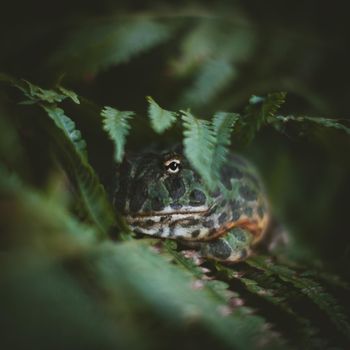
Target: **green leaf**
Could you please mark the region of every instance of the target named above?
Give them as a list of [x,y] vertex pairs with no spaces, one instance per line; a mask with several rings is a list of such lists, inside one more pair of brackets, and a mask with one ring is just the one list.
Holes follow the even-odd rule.
[[134,112],[128,111],[120,111],[114,108],[107,106],[105,106],[101,112],[101,116],[103,117],[103,128],[108,134],[110,138],[114,143],[115,147],[115,159],[117,162],[121,162],[123,158],[124,154],[124,150],[126,139],[130,129],[129,120],[134,116]]
[[96,244],[98,237],[98,232],[91,226],[84,225],[75,219],[63,205],[59,201],[53,200],[47,196],[24,185],[18,176],[14,173],[9,171],[0,164],[0,191],[1,195],[12,199],[11,214],[1,217],[7,224],[6,234],[13,234],[12,239],[23,239],[23,237],[16,237],[15,234],[22,231],[24,226],[27,234],[25,239],[27,243],[31,242],[36,248],[41,249],[47,254],[47,248],[57,253],[61,250],[64,255],[67,251],[67,245],[62,244],[64,239],[70,239],[70,249],[79,246],[88,246],[91,244]]
[[225,163],[231,142],[231,135],[232,131],[240,116],[236,113],[218,112],[214,114],[212,121],[212,125],[215,135],[216,140],[212,158],[212,168],[214,178],[219,178],[219,172],[223,163]]
[[71,90],[67,89],[62,86],[59,85],[58,88],[59,91],[64,95],[71,99],[74,103],[79,104],[80,104],[80,102],[79,98],[77,94]]
[[240,127],[238,128],[239,136],[244,143],[250,143],[253,139],[262,126],[272,122],[276,116],[277,112],[285,101],[286,96],[286,92],[277,92],[275,93],[270,93],[265,97],[261,97],[253,95],[250,99],[248,106],[246,107],[241,119],[240,120]]
[[[294,300],[293,296],[294,292],[289,285],[285,286],[276,276],[267,276],[264,271],[254,269],[252,272],[248,270],[240,274],[234,270],[218,264],[217,266],[219,271],[225,273],[227,280],[231,282],[235,280],[244,285],[245,289],[257,300],[256,303],[260,306],[259,315],[266,315],[267,319],[270,313],[277,314],[277,320],[284,320],[285,324],[289,324],[287,330],[283,324],[281,328],[284,332],[284,336],[288,337],[294,345],[298,347],[306,345],[310,348],[316,348],[320,341],[324,341],[321,337],[320,331],[315,325],[313,321],[301,313],[294,310],[293,304]],[[289,294],[285,291],[291,290]],[[281,326],[281,323],[276,326]]]
[[253,95],[249,101],[249,105],[246,107],[245,114],[247,118],[254,118],[257,124],[257,129],[258,131],[262,124],[266,123],[273,118],[274,118],[277,112],[285,101],[286,97],[286,92],[277,92],[268,94],[265,98]]
[[276,275],[284,281],[290,283],[315,304],[326,314],[329,319],[344,336],[350,341],[350,324],[348,319],[341,306],[337,302],[335,298],[325,290],[321,284],[310,278],[300,276],[294,271],[287,266],[276,264],[277,263],[267,261],[261,257],[257,257],[247,261],[250,265],[263,270],[268,274],[272,275]]
[[42,105],[42,107],[47,113],[51,119],[53,119],[57,127],[63,131],[68,139],[72,142],[76,150],[84,160],[87,160],[87,156],[86,143],[82,136],[80,131],[76,129],[75,122],[65,115],[64,110],[54,105]]
[[51,64],[55,66],[59,66],[66,72],[68,72],[70,77],[86,74],[94,74],[111,66],[126,62],[132,58],[150,49],[168,39],[172,33],[172,27],[151,19],[142,17],[137,17],[133,19],[128,19],[117,17],[102,18],[98,21],[82,23],[78,25],[78,29],[70,36],[59,50],[55,52],[51,59]]
[[53,89],[49,90],[48,89],[44,89],[24,79],[20,80],[11,77],[1,73],[0,77],[0,81],[3,81],[21,90],[28,99],[29,97],[29,101],[24,101],[20,104],[35,104],[36,102],[55,103],[59,103],[66,99],[66,98],[70,98],[73,102],[79,104],[80,102],[78,97],[76,93],[61,86],[56,87],[59,91]]
[[193,106],[201,106],[209,103],[220,91],[226,87],[229,82],[233,79],[237,73],[232,64],[225,59],[220,58],[215,60],[211,60],[207,62],[202,66],[201,66],[193,84],[184,94],[181,101],[182,104]]
[[281,126],[280,125],[276,123],[280,122],[283,123],[294,122],[303,124],[308,123],[312,124],[316,126],[316,125],[327,128],[337,129],[343,131],[349,135],[350,135],[350,128],[340,123],[338,120],[334,119],[318,117],[300,116],[294,116],[292,115],[284,116],[279,115],[275,117],[275,121],[271,122],[276,124],[279,128]]
[[148,111],[148,115],[151,121],[152,129],[158,133],[163,133],[166,129],[170,128],[175,121],[176,121],[176,117],[177,113],[175,112],[169,111],[162,108],[154,101],[152,97],[149,96],[146,98],[149,104]]
[[23,84],[18,84],[17,87],[21,89],[28,98],[32,100],[37,100],[50,103],[61,102],[66,98],[66,96],[53,90],[47,90],[40,87],[29,82],[30,81],[23,80],[23,82],[27,85],[25,86],[21,85]]
[[[101,284],[110,291],[109,295],[118,296],[120,291],[128,291],[138,300],[149,306],[159,317],[175,325],[193,322],[200,326],[205,327],[205,331],[221,340],[224,344],[235,349],[255,349],[259,345],[263,349],[282,348],[282,344],[276,334],[266,329],[264,320],[257,316],[249,314],[239,308],[229,313],[223,313],[226,301],[221,292],[217,292],[219,281],[214,287],[194,288],[194,284],[197,279],[192,276],[190,272],[172,264],[159,254],[151,251],[141,240],[134,240],[117,245],[106,245],[100,254],[98,264]],[[220,284],[220,289],[227,286]]]
[[88,162],[85,147],[86,145],[79,131],[75,129],[75,124],[69,117],[65,116],[63,110],[53,105],[49,106],[42,106],[49,116],[54,121],[57,128],[53,129],[49,126],[47,126],[55,146],[57,156],[64,166],[65,170],[75,185],[78,191],[78,195],[81,201],[82,207],[86,214],[89,220],[95,224],[101,234],[105,237],[107,237],[109,230],[115,223],[114,213],[103,186],[100,182],[95,172]]
[[[75,124],[64,112],[61,108],[57,107],[55,103],[49,103],[49,101],[56,101],[55,94],[49,91],[36,86],[28,82],[24,85],[14,79],[7,82],[19,89],[32,100],[38,103],[41,108],[43,108],[54,124],[44,124],[51,136],[55,154],[59,159],[63,165],[66,172],[77,189],[77,195],[80,200],[82,209],[87,216],[88,220],[94,223],[102,236],[107,237],[110,229],[115,223],[115,215],[104,188],[93,169],[90,165],[87,160],[86,144],[82,137],[80,131],[76,129]],[[120,227],[121,220],[117,217]],[[40,97],[39,101],[34,100]],[[63,99],[67,97],[62,95]]]
[[198,119],[192,115],[189,111],[181,111],[184,130],[183,134],[184,136],[183,142],[184,146],[184,151],[187,158],[205,181],[210,188],[214,188],[215,184],[211,171],[212,160],[216,140],[215,135],[210,122],[206,120]]

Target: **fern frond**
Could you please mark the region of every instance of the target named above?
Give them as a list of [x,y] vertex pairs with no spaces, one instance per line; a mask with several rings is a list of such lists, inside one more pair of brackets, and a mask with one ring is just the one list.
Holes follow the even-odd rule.
[[151,121],[151,125],[154,131],[158,133],[162,133],[167,129],[171,127],[172,125],[176,120],[177,113],[175,112],[169,111],[162,108],[154,101],[152,97],[149,96],[146,98],[149,104],[148,109],[148,115]]
[[239,119],[239,115],[235,113],[219,112],[214,114],[212,121],[212,126],[215,136],[216,140],[212,158],[213,161],[211,169],[215,178],[219,178],[219,172],[223,163],[225,163],[231,142],[231,134],[233,129],[235,125]]
[[114,143],[115,147],[115,159],[117,162],[121,162],[123,158],[124,154],[124,148],[126,140],[126,136],[128,135],[130,129],[129,120],[134,116],[134,112],[128,111],[120,111],[114,108],[106,106],[101,110],[101,115],[103,118],[103,128],[108,134],[110,138]]
[[74,103],[79,104],[80,102],[77,94],[76,93],[61,86],[57,86],[57,89],[44,89],[24,79],[18,80],[10,76],[4,74],[0,74],[0,80],[9,84],[17,88],[22,91],[25,96],[30,100],[28,101],[21,102],[21,104],[33,104],[37,102],[42,102],[51,104],[55,103],[59,103],[66,99],[66,98],[70,98]]
[[183,142],[184,146],[184,151],[187,158],[205,181],[210,188],[212,188],[216,185],[211,172],[211,166],[213,157],[213,153],[216,139],[213,130],[209,121],[196,118],[188,111],[181,111],[184,130],[183,134],[184,136]]
[[112,292],[114,289],[131,290],[139,297],[146,301],[160,316],[173,320],[175,324],[188,322],[195,319],[197,324],[205,326],[207,332],[220,338],[226,345],[236,349],[254,349],[259,344],[264,350],[273,348],[282,349],[285,344],[277,337],[275,333],[266,328],[266,322],[258,316],[247,313],[244,309],[237,308],[234,312],[224,314],[223,309],[227,301],[219,290],[227,286],[217,282],[215,287],[208,284],[202,288],[193,287],[198,278],[193,276],[190,272],[180,268],[176,265],[171,264],[160,254],[153,252],[141,241],[134,240],[114,246],[110,245],[101,250],[99,263],[100,281],[102,286],[110,291],[109,296],[120,295]]
[[68,117],[64,116],[61,109],[54,106],[43,106],[48,114],[55,122],[56,128],[53,129],[50,125],[47,126],[56,150],[56,155],[63,165],[64,169],[67,173],[77,189],[79,198],[82,204],[82,208],[91,222],[94,222],[100,233],[105,237],[107,236],[110,228],[114,225],[115,221],[114,213],[104,188],[93,169],[87,161],[85,154],[85,143],[81,138],[80,132],[73,128],[74,125]]
[[234,77],[236,73],[235,69],[230,62],[223,58],[207,61],[203,66],[201,66],[192,86],[185,92],[181,100],[181,104],[193,106],[201,106],[210,102],[218,93],[223,90]]
[[150,49],[166,40],[171,36],[173,29],[170,25],[166,25],[157,21],[140,17],[133,20],[127,20],[118,17],[114,18],[106,18],[93,23],[88,23],[79,25],[78,29],[67,39],[56,53],[52,57],[51,64],[60,66],[71,76],[80,76],[87,73],[94,74],[102,70],[127,61],[139,54]]
[[318,117],[300,116],[295,116],[291,115],[285,116],[279,115],[275,116],[275,120],[272,120],[272,124],[277,126],[280,130],[284,123],[293,122],[300,123],[300,127],[308,123],[312,125],[318,126],[326,128],[335,129],[343,131],[350,136],[350,128],[339,122],[338,120],[334,119]]
[[309,278],[298,276],[296,272],[285,266],[270,262],[261,257],[258,257],[248,260],[249,264],[259,269],[263,269],[265,273],[275,275],[285,282],[289,282],[303,294],[309,298],[311,302],[315,304],[326,314],[329,319],[344,336],[350,341],[350,324],[348,319],[341,306],[337,302],[335,298],[331,295],[316,281]]
[[30,100],[30,102],[38,104],[47,114],[55,124],[44,124],[52,138],[52,145],[55,150],[55,154],[59,159],[63,165],[66,172],[76,187],[78,192],[78,196],[81,201],[83,210],[85,211],[90,221],[94,222],[101,235],[107,237],[110,228],[115,224],[115,217],[106,193],[95,172],[87,160],[86,144],[82,137],[80,131],[76,129],[75,124],[69,117],[65,115],[64,110],[56,106],[55,101],[61,101],[68,96],[56,94],[53,90],[46,90],[29,83],[18,82],[14,78],[7,81],[13,86],[21,90]]
[[19,83],[17,87],[21,89],[22,91],[29,99],[34,100],[51,103],[60,102],[62,102],[66,97],[65,95],[57,92],[53,90],[47,90],[33,84],[26,80],[22,81],[27,85],[26,87],[22,87],[21,83],[20,85]]
[[[76,220],[62,204],[29,187],[24,185],[16,173],[11,172],[0,164],[0,194],[10,198],[17,206],[13,205],[14,211],[8,216],[1,218],[7,221],[14,232],[13,226],[27,225],[26,229],[30,235],[34,234],[41,242],[45,241],[47,244],[37,244],[38,240],[35,238],[33,243],[37,249],[49,249],[56,253],[62,250],[63,255],[67,253],[67,245],[62,245],[63,239],[62,235],[70,240],[70,249],[75,250],[77,246],[86,247],[97,242],[98,238],[98,232],[91,226],[86,225]],[[19,221],[17,215],[16,210],[20,211],[21,220]],[[51,219],[54,212],[54,220]],[[14,239],[22,237],[11,237]],[[30,241],[30,237],[27,237],[28,241]]]
[[272,122],[275,117],[277,112],[285,101],[286,96],[286,92],[277,92],[275,93],[270,93],[265,97],[253,96],[251,97],[248,105],[245,109],[241,119],[241,125],[239,129],[240,137],[247,143],[251,142],[255,136],[262,126]]
[[76,129],[74,121],[67,116],[65,114],[64,110],[54,105],[42,105],[42,107],[47,113],[50,118],[55,122],[56,126],[64,132],[67,138],[71,141],[74,146],[76,150],[84,160],[87,161],[87,154],[86,143],[82,136],[80,131]]
[[80,101],[78,96],[74,91],[67,89],[60,85],[57,86],[57,87],[60,92],[67,97],[71,99],[74,103],[79,104],[80,104]]

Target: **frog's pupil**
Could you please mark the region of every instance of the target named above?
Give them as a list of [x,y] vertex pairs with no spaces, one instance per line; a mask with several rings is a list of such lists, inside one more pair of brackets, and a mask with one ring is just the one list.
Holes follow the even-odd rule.
[[169,165],[170,169],[174,171],[177,170],[178,166],[178,164],[174,162]]
[[167,165],[166,169],[172,173],[178,172],[179,170],[179,163],[174,161],[175,162],[172,162],[168,165]]

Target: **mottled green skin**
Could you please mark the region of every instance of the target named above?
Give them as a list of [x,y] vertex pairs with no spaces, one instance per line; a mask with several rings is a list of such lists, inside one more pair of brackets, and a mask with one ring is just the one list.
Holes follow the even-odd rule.
[[[203,256],[223,261],[239,261],[249,256],[252,245],[261,239],[268,223],[267,204],[257,176],[251,165],[242,158],[237,156],[231,156],[221,171],[221,181],[218,188],[213,192],[208,191],[202,180],[181,152],[165,152],[163,153],[144,153],[131,157],[127,157],[119,168],[117,176],[118,183],[116,187],[114,199],[115,206],[118,211],[122,212],[131,228],[138,233],[164,238],[177,239],[199,249]],[[173,159],[180,163],[180,170],[175,173],[171,173],[165,164]]]

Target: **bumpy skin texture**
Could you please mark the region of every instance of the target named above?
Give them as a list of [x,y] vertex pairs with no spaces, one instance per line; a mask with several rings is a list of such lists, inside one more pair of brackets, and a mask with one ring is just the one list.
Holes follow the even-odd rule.
[[144,153],[131,157],[127,157],[118,169],[116,190],[114,197],[114,203],[117,210],[122,212],[133,231],[137,233],[159,237],[179,240],[188,245],[199,249],[203,256],[217,260],[234,262],[242,260],[249,256],[252,246],[261,240],[267,227],[269,217],[266,199],[255,171],[247,161],[240,157],[232,155],[221,170],[221,181],[218,188],[213,192],[209,192],[202,180],[181,152],[165,152],[163,153]]

